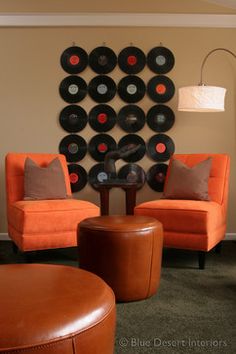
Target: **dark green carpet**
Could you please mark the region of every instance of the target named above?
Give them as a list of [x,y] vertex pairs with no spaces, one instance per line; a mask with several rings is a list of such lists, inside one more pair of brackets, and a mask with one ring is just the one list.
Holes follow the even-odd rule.
[[[198,270],[197,265],[197,257],[195,253],[176,250],[164,250],[161,283],[158,293],[149,299],[137,302],[117,304],[117,313],[116,354],[169,353],[173,354],[184,353],[206,353],[232,354],[236,353],[236,247],[236,243],[228,241],[223,244],[221,255],[211,251],[206,258],[206,270]],[[77,253],[75,249],[65,249],[50,251],[42,251],[32,255],[32,261],[39,263],[50,263],[65,264],[77,266]],[[15,256],[12,252],[10,242],[0,242],[0,264],[20,262],[20,257]]]

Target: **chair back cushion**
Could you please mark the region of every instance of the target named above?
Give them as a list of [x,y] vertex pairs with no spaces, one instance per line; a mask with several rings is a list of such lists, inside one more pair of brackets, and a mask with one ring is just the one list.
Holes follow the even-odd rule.
[[29,153],[8,153],[6,157],[6,171],[5,169],[6,176],[6,180],[7,202],[8,206],[12,203],[24,199],[24,167],[26,158],[28,157],[41,167],[46,167],[54,158],[58,157],[61,163],[65,179],[67,196],[71,196],[71,191],[69,175],[66,160],[64,155],[60,154],[51,154]]
[[171,168],[171,164],[173,159],[177,159],[181,161],[188,166],[192,167],[201,162],[212,156],[212,163],[211,167],[209,180],[208,185],[208,189],[209,199],[218,203],[222,204],[227,201],[228,194],[229,172],[229,156],[226,154],[175,154],[171,158],[166,177],[165,185],[166,187],[168,178]]

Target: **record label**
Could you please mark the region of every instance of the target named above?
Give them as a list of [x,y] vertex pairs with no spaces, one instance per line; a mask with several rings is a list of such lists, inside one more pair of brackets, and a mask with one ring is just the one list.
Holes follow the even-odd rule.
[[80,58],[76,55],[72,55],[69,59],[70,64],[74,66],[75,65],[79,64],[80,60]]

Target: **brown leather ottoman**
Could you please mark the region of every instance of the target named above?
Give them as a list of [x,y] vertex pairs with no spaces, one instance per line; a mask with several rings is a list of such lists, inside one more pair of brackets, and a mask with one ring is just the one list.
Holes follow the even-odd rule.
[[163,243],[163,235],[162,224],[152,217],[140,216],[129,216],[104,216],[89,218],[82,221],[79,225],[79,264],[81,268],[88,270],[98,275],[107,282],[113,290],[118,301],[130,301],[144,299],[149,297],[155,293],[159,285]]
[[112,354],[114,350],[115,318],[115,305],[114,294],[104,281],[93,274],[82,270],[67,266],[28,264],[19,264],[15,265],[0,265],[0,353],[45,354],[93,354],[97,353]]

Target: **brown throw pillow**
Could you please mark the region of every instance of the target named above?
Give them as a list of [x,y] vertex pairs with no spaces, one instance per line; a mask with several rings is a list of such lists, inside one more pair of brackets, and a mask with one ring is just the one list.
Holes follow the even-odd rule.
[[180,160],[174,159],[173,160],[170,167],[170,173],[163,194],[163,198],[168,199],[177,199],[200,200],[204,200],[209,201],[208,190],[208,182],[211,168],[212,158],[209,158],[192,167],[192,168],[187,166],[182,162]]
[[27,157],[25,162],[24,171],[24,200],[32,200],[55,199],[63,199],[67,198],[66,188],[64,175],[62,167],[59,159],[57,158],[51,161],[47,167],[41,167],[36,164],[33,160]]

